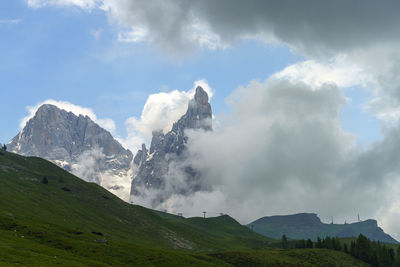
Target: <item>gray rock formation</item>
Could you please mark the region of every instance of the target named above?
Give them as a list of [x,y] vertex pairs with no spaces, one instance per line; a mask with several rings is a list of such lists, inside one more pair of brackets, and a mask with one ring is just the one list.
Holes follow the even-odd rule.
[[[21,132],[16,136],[12,140],[8,147],[10,151],[27,156],[36,156],[44,158],[51,161],[67,170],[88,181],[98,183],[111,191],[121,197],[129,198],[129,186],[132,175],[131,170],[131,165],[133,157],[132,153],[124,148],[114,139],[110,133],[91,120],[88,116],[77,115],[60,109],[53,105],[45,104],[40,107],[33,118],[29,120]],[[124,191],[126,196],[122,196]]]
[[185,134],[185,130],[190,129],[202,129],[206,131],[212,130],[212,112],[207,93],[201,87],[197,87],[194,98],[189,102],[187,112],[178,121],[174,123],[172,129],[168,133],[164,134],[162,130],[153,132],[150,148],[149,151],[143,143],[142,149],[138,151],[134,159],[137,169],[137,173],[132,181],[131,192],[131,201],[135,203],[135,198],[142,197],[149,193],[152,199],[151,202],[152,207],[156,207],[172,194],[177,194],[186,195],[197,191],[207,189],[200,183],[201,175],[188,164],[184,163],[185,159],[184,151],[188,138]]

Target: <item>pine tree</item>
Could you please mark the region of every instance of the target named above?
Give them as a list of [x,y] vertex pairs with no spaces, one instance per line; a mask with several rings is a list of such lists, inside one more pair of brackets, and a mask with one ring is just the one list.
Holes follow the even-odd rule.
[[286,249],[287,247],[288,249],[288,243],[287,238],[285,234],[283,234],[282,237],[281,242],[282,248]]
[[365,262],[369,263],[371,259],[370,257],[373,255],[371,247],[371,243],[369,239],[364,236],[365,235],[360,234],[356,242],[356,257]]
[[41,182],[43,183],[41,184],[48,184],[48,180],[46,176],[43,177]]
[[389,256],[392,262],[394,262],[395,258],[395,253],[393,248],[389,248],[388,252],[389,254]]
[[351,241],[350,252],[350,253],[352,256],[356,256],[356,247],[355,249],[356,246],[354,241]]
[[346,243],[344,243],[344,250],[343,251],[348,254],[349,253],[348,248]]
[[393,265],[393,266],[398,267],[400,267],[400,245],[398,245],[396,251],[395,259]]
[[308,248],[313,248],[313,241],[312,243],[311,239],[307,239],[306,246]]
[[333,238],[334,243],[333,241],[333,249],[338,250],[336,251],[341,251],[342,249],[341,243],[339,238],[337,236],[334,240]]
[[322,248],[323,247],[322,242],[320,237],[317,238],[316,248]]

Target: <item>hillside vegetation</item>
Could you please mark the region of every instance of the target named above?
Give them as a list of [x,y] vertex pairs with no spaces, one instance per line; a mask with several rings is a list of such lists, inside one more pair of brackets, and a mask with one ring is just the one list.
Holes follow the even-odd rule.
[[155,211],[126,203],[96,184],[88,183],[72,175],[53,164],[40,158],[22,156],[2,151],[0,155],[0,265],[9,264],[33,265],[100,266],[114,265],[160,266],[194,265],[203,266],[242,266],[246,263],[251,264],[278,266],[283,262],[301,264],[308,261],[309,257],[307,253],[311,253],[316,261],[323,263],[328,259],[340,266],[351,266],[354,262],[361,263],[343,253],[332,251],[321,251],[305,252],[297,250],[286,251],[275,249],[265,249],[272,240],[253,232],[227,215],[213,218],[185,218]]

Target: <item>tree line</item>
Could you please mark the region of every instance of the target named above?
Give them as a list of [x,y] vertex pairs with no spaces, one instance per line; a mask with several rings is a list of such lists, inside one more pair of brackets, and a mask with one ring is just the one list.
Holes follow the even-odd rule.
[[290,246],[288,240],[285,235],[282,236],[281,243],[282,248],[308,248],[329,249],[343,252],[351,255],[354,257],[375,267],[400,267],[400,245],[398,245],[396,251],[391,247],[376,241],[372,241],[363,235],[361,233],[356,239],[350,242],[350,248],[346,242],[342,241],[337,237],[327,237],[322,239],[318,237],[316,242],[311,241],[311,239],[305,239],[293,241]]

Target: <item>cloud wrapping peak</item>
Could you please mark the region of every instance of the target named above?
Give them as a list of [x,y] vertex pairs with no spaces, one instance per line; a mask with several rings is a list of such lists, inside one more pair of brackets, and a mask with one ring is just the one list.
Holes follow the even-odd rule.
[[142,111],[140,118],[132,117],[128,118],[125,123],[127,130],[127,138],[119,140],[123,145],[133,151],[137,151],[143,143],[149,144],[152,136],[152,132],[156,130],[163,130],[165,133],[171,130],[173,123],[177,121],[180,117],[184,115],[187,110],[189,100],[193,98],[195,93],[195,88],[200,85],[208,94],[210,100],[213,95],[213,91],[205,79],[194,82],[194,87],[187,91],[174,90],[167,92],[162,92],[150,95],[147,100]]
[[[220,121],[222,125],[213,132],[187,131],[189,137],[187,160],[179,165],[169,165],[170,171],[175,174],[171,177],[166,176],[167,183],[175,184],[179,179],[179,169],[183,166],[191,166],[202,174],[202,187],[210,189],[187,196],[166,195],[166,202],[157,207],[172,212],[182,212],[188,216],[198,216],[198,210],[229,213],[244,224],[263,215],[305,212],[317,212],[324,220],[334,214],[336,222],[352,221],[358,212],[365,218],[378,218],[385,230],[397,237],[398,228],[394,222],[394,214],[400,214],[399,204],[400,200],[398,192],[391,187],[400,184],[399,152],[400,134],[398,125],[385,132],[383,140],[375,143],[365,151],[359,149],[355,144],[355,136],[343,130],[340,120],[340,109],[346,104],[346,100],[339,88],[333,85],[326,84],[316,89],[302,82],[271,78],[262,83],[253,80],[248,86],[238,88],[231,97],[232,114]],[[144,198],[140,203],[149,205]],[[174,166],[178,171],[173,172]]]
[[[276,198],[278,202],[282,195],[288,195],[288,202],[295,197],[303,199],[309,204],[318,195],[311,195],[309,200],[306,191],[316,192],[328,191],[327,186],[337,183],[332,179],[335,172],[347,158],[353,146],[353,136],[343,131],[340,124],[339,109],[347,102],[337,87],[327,85],[319,90],[313,90],[302,83],[293,83],[283,80],[272,79],[262,83],[254,81],[249,86],[240,88],[235,92],[232,115],[214,132],[205,132],[188,131],[189,137],[189,165],[193,166],[203,174],[204,184],[211,184],[214,189],[210,194],[209,202],[215,200],[214,191],[216,191],[219,199],[225,201],[221,203],[214,203],[215,207],[225,207],[243,222],[252,217],[273,212],[289,212],[305,209],[307,203],[278,203],[276,209],[263,205]],[[194,198],[187,202],[178,196],[167,201],[167,205],[175,211],[184,210],[187,214],[190,209],[188,203],[202,203]],[[259,208],[249,209],[243,208],[250,202],[260,202]],[[283,208],[286,204],[291,207]]]

